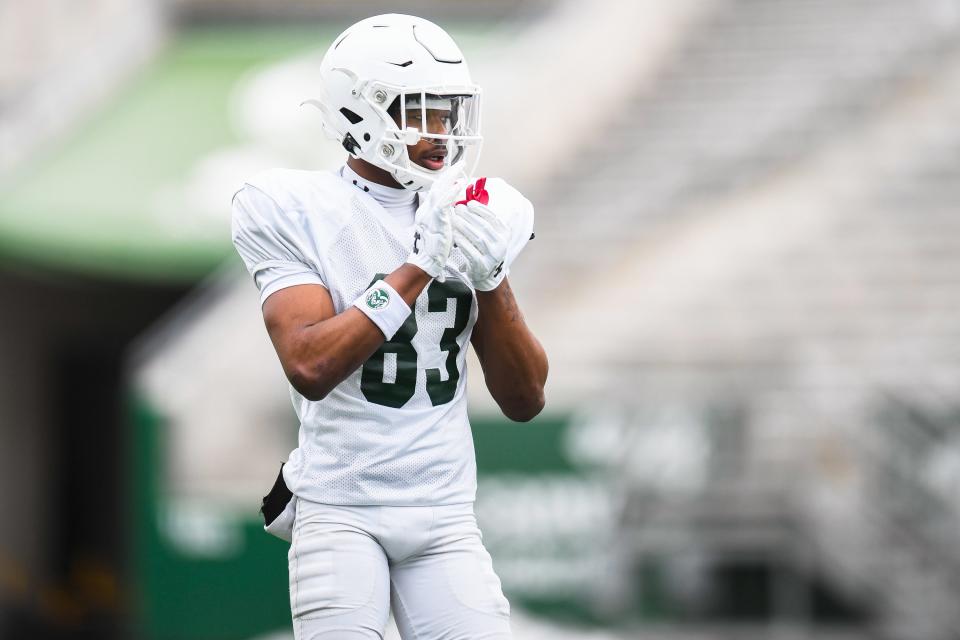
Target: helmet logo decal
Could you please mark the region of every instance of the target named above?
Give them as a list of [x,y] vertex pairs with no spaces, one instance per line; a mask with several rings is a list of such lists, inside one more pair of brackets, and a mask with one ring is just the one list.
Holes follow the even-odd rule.
[[466,204],[471,200],[478,201],[482,204],[486,205],[489,201],[489,194],[485,189],[486,177],[482,177],[476,181],[476,183],[468,186],[466,192],[466,199],[455,202],[455,205]]

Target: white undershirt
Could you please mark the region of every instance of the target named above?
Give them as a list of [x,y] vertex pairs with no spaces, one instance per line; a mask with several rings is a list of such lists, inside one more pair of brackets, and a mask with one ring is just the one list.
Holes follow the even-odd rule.
[[416,192],[401,188],[394,188],[378,184],[365,179],[360,176],[348,165],[344,165],[341,169],[340,174],[342,178],[362,191],[367,193],[376,200],[393,219],[392,221],[399,226],[404,227],[412,225],[417,207]]

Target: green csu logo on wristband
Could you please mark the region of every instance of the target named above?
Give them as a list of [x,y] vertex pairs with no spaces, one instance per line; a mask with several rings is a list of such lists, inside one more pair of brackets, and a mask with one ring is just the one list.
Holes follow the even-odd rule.
[[390,301],[388,293],[383,288],[377,288],[371,290],[366,297],[365,302],[368,307],[373,310],[379,310],[387,307]]

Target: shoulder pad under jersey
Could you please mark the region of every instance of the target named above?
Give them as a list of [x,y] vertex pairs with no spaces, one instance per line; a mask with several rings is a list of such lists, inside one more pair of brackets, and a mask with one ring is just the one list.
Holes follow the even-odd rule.
[[334,230],[342,226],[351,216],[351,202],[353,194],[341,177],[335,173],[328,171],[313,171],[286,169],[270,169],[261,172],[246,181],[246,184],[262,192],[275,202],[280,210],[289,215],[303,215],[317,226],[317,231],[326,228]]
[[488,194],[488,206],[511,228],[511,237],[505,261],[509,267],[534,235],[534,208],[531,202],[514,187],[501,178],[488,178],[485,184],[485,188]]

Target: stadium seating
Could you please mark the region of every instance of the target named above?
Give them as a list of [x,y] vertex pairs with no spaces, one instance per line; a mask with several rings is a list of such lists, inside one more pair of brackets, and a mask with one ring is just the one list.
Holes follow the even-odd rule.
[[114,92],[157,53],[166,35],[166,27],[159,1],[148,0],[126,3],[113,0],[98,0],[86,3],[82,10],[72,10],[56,0],[42,0],[28,3],[9,3],[0,8],[0,94],[0,175],[29,159],[41,149],[88,117]]
[[[655,432],[671,425],[656,418],[657,408],[685,407],[711,436],[705,485],[690,495],[634,480],[625,520],[638,553],[670,553],[691,536],[704,548],[718,552],[773,549],[771,557],[802,557],[801,568],[824,573],[874,608],[884,638],[948,639],[960,625],[955,603],[960,577],[959,510],[956,504],[958,440],[956,327],[960,326],[960,218],[956,214],[959,138],[953,124],[959,97],[956,2],[762,2],[742,0],[719,4],[664,73],[603,127],[578,162],[539,197],[538,237],[551,251],[531,252],[517,276],[538,326],[549,322],[545,340],[561,370],[554,397],[569,397],[579,387],[634,408],[633,427]],[[610,463],[631,479],[631,442]],[[717,407],[740,415],[733,427],[715,416]],[[687,464],[683,453],[661,465]]]
[[932,63],[955,31],[955,4],[928,0],[918,3],[853,1],[849,2],[740,0],[717,3],[713,13],[687,34],[686,45],[664,68],[657,83],[637,82],[641,90],[626,103],[598,106],[590,146],[570,151],[566,169],[536,197],[539,207],[538,229],[551,240],[551,251],[538,252],[525,271],[574,276],[587,253],[579,248],[603,241],[602,265],[610,265],[627,254],[636,238],[649,232],[659,218],[673,219],[686,204],[735,190],[773,173],[853,124],[893,92],[917,64]]

